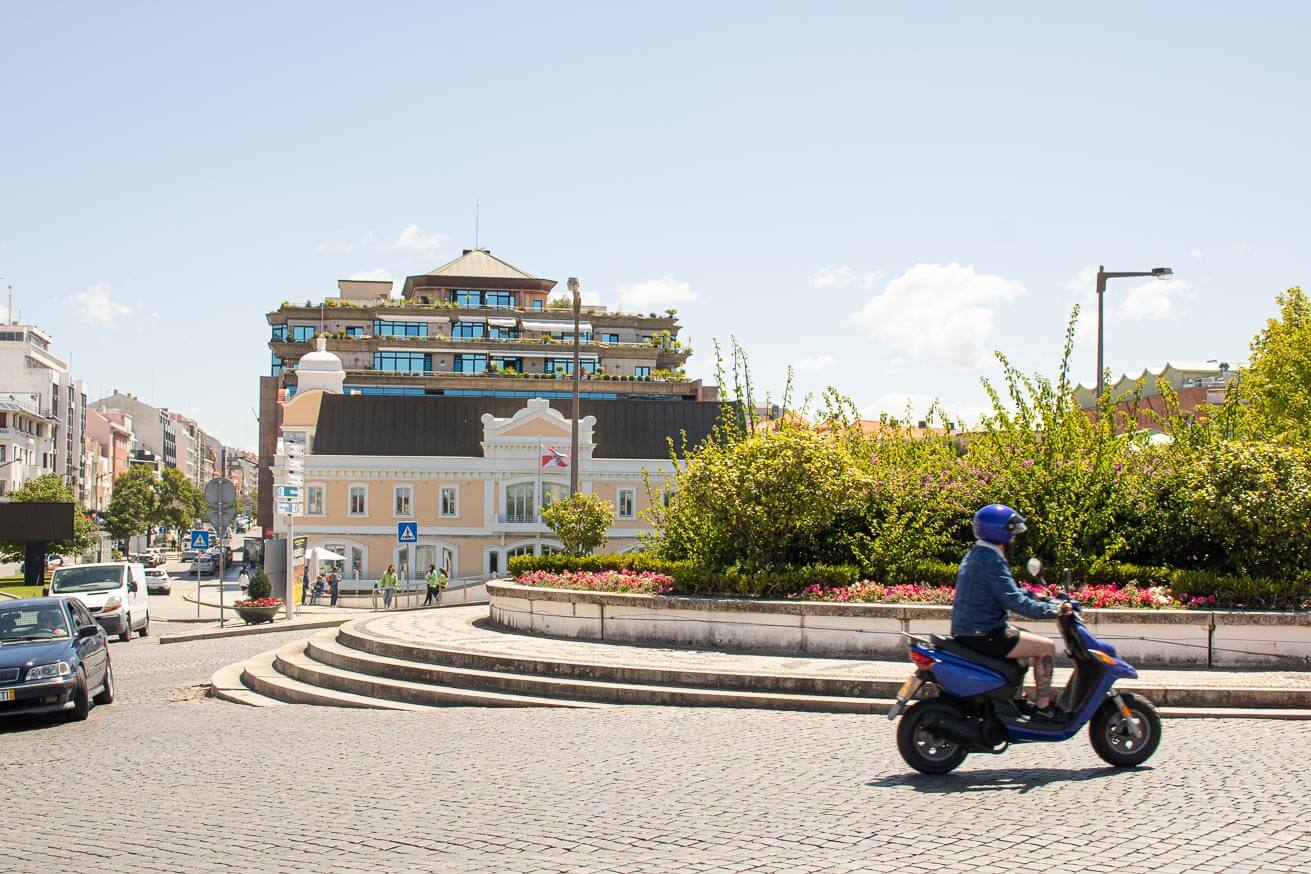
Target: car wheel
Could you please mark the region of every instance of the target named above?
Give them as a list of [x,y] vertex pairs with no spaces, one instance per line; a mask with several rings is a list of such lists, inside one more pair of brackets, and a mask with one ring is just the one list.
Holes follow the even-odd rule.
[[147,615],[146,619],[143,625],[139,630],[138,633],[140,637],[147,637],[149,634],[149,615]]
[[91,700],[88,693],[87,680],[84,668],[79,666],[76,672],[77,683],[74,695],[74,708],[68,712],[68,721],[83,721],[88,718],[91,706]]
[[104,705],[111,704],[114,700],[114,690],[113,683],[112,664],[107,663],[102,691],[94,697],[94,702],[98,705]]
[[123,630],[119,633],[119,640],[122,642],[127,642],[131,639],[132,631],[132,624],[130,614],[125,616],[125,617]]

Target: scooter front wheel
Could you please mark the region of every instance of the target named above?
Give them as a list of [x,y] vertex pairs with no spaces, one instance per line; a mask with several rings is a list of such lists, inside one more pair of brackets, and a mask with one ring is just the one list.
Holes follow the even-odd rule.
[[[1123,714],[1113,698],[1108,698],[1094,715],[1089,724],[1090,741],[1095,751],[1105,762],[1117,767],[1132,767],[1142,764],[1154,754],[1161,737],[1161,720],[1156,708],[1147,698],[1125,691],[1119,695],[1129,713]],[[1138,736],[1134,737],[1134,727],[1138,728]]]
[[955,769],[965,760],[967,753],[959,744],[935,734],[927,727],[935,722],[935,718],[944,716],[959,719],[962,715],[958,709],[950,703],[937,699],[925,699],[909,708],[898,724],[897,741],[899,752],[906,763],[916,770],[926,774],[945,774]]

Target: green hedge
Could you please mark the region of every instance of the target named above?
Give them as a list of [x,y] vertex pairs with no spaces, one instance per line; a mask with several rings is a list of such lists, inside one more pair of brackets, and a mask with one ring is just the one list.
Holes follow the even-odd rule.
[[[541,556],[516,556],[509,561],[509,572],[513,577],[541,569],[550,572],[623,570],[666,574],[675,580],[675,594],[779,598],[799,593],[804,587],[815,584],[832,587],[849,585],[863,578],[857,567],[850,565],[808,565],[771,573],[750,574],[735,570],[714,571],[686,562],[663,560],[644,553],[575,556],[559,553]],[[1182,598],[1215,596],[1217,608],[1280,609],[1299,609],[1311,604],[1311,573],[1304,573],[1291,580],[1228,576],[1208,571],[1150,567],[1121,563],[1104,563],[1090,569],[1072,571],[1073,585],[1122,585],[1132,582],[1142,586],[1166,586]],[[913,564],[897,579],[888,582],[953,585],[958,565],[924,560]],[[1060,582],[1060,569],[1048,568],[1045,577],[1050,582]],[[1016,580],[1027,580],[1021,569],[1015,569]]]

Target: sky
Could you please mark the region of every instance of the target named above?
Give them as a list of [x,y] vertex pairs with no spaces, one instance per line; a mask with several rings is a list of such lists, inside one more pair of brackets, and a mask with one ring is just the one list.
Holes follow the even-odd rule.
[[[747,352],[757,389],[780,395],[792,366],[797,397],[834,386],[869,414],[919,412],[932,398],[967,419],[984,408],[980,378],[998,379],[997,349],[1024,371],[1054,373],[1072,306],[1092,304],[1092,272],[1173,267],[1171,281],[1113,280],[1106,297],[1106,362],[1115,375],[1176,361],[1241,361],[1284,287],[1311,282],[1311,229],[1306,4],[657,3],[371,3],[106,4],[7,2],[0,16],[0,287],[13,286],[15,315],[46,330],[97,398],[117,388],[191,415],[229,445],[255,447],[258,377],[269,372],[267,313],[285,299],[321,301],[342,277],[403,278],[449,261],[476,242],[528,272],[560,281],[576,275],[592,300],[644,311],[678,308],[695,376],[714,378],[713,340],[735,337]],[[1093,321],[1079,323],[1074,372],[1094,382]]]

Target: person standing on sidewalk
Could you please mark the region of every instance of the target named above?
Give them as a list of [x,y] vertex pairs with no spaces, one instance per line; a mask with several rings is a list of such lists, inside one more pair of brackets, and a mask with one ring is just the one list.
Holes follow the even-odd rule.
[[339,594],[339,587],[341,576],[339,572],[334,570],[329,573],[328,582],[330,594],[330,606],[333,607],[337,606]]
[[439,603],[440,598],[438,576],[435,565],[431,565],[425,577],[427,587],[426,598],[424,602],[424,606],[428,606],[433,605],[435,600]]
[[301,606],[305,606],[307,599],[310,586],[309,583],[309,574],[308,565],[306,565],[303,570],[302,577],[302,590],[300,600]]
[[383,595],[384,609],[388,609],[391,607],[394,594],[398,581],[394,565],[388,565],[387,569],[382,576],[380,580],[380,585]]

